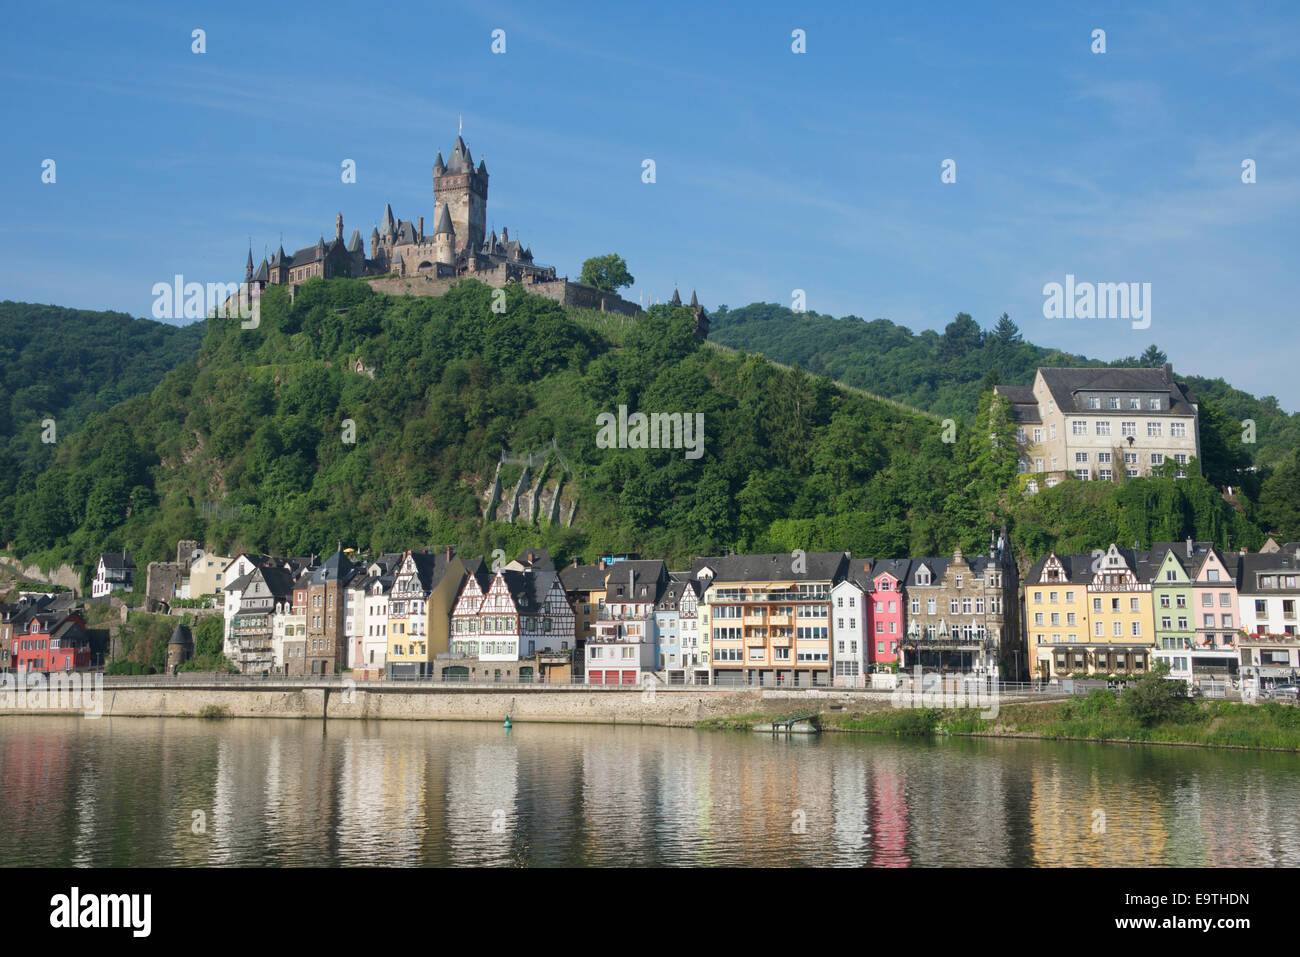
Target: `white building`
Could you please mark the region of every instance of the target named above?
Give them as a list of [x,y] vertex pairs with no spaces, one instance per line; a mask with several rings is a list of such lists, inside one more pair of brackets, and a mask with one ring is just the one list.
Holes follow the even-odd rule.
[[95,577],[92,582],[91,596],[95,598],[107,597],[114,591],[132,591],[135,568],[130,552],[119,552],[100,554]]
[[860,580],[853,574],[832,587],[830,593],[831,625],[831,654],[833,683],[835,687],[861,688],[867,686],[868,637],[867,610],[872,586],[869,579]]
[[657,665],[658,647],[655,607],[670,581],[666,567],[662,561],[627,560],[618,563],[607,580],[604,604],[598,613],[595,638],[587,642],[585,669],[587,684],[637,685],[642,683],[643,675],[654,672]]

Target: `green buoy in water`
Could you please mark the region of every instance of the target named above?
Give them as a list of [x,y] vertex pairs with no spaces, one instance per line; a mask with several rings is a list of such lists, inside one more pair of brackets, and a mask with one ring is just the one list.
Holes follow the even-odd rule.
[[512,727],[512,724],[509,716],[507,715],[504,722],[504,728],[508,730]]

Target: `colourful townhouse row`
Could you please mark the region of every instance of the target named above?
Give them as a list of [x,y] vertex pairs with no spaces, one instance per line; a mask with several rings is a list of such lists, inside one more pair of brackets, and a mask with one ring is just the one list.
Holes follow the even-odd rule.
[[1300,543],[1268,544],[1259,553],[1229,552],[1190,539],[1183,543],[1158,543],[1150,550],[1122,549],[1113,544],[1105,551],[1066,556],[1052,553],[1033,564],[1024,581],[1024,604],[1029,670],[1034,679],[1089,675],[1124,676],[1145,672],[1159,662],[1168,663],[1172,675],[1192,682],[1236,676],[1277,680],[1293,679],[1300,668],[1297,604],[1300,599]]
[[331,674],[344,669],[365,678],[432,678],[473,681],[585,681],[591,684],[638,685],[649,672],[670,683],[863,687],[871,671],[903,665],[1006,676],[1020,643],[1016,568],[999,540],[986,555],[896,559],[855,558],[850,552],[757,554],[702,557],[688,571],[672,572],[663,561],[611,555],[594,564],[556,567],[545,549],[531,549],[493,570],[482,558],[462,559],[451,547],[407,551],[358,560],[341,548],[325,560],[240,554],[224,570],[225,655],[243,672],[297,675]]

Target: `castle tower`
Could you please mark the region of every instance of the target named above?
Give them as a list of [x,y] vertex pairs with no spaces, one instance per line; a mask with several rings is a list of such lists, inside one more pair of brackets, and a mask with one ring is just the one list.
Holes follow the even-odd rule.
[[456,254],[456,236],[453,223],[447,205],[443,204],[440,209],[434,236],[436,258],[438,263],[454,267]]
[[440,152],[433,168],[433,181],[436,205],[447,209],[456,237],[456,253],[465,249],[478,250],[486,239],[486,210],[489,176],[482,161],[476,171],[469,149],[459,135],[450,156],[444,166]]

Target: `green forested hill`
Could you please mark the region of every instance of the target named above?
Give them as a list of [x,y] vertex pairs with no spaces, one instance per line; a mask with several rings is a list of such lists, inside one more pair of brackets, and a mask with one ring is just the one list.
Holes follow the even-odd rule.
[[[1249,498],[1238,512],[1203,480],[1140,479],[1117,485],[1067,483],[1028,499],[1018,492],[1012,444],[991,448],[987,436],[1006,428],[1004,405],[983,394],[951,443],[931,417],[839,389],[828,378],[776,367],[761,357],[705,348],[694,338],[689,310],[659,305],[637,319],[572,311],[510,286],[504,314],[495,313],[489,288],[467,280],[441,298],[388,297],[354,280],[310,281],[291,303],[282,287],[266,291],[259,329],[241,331],[238,320],[211,320],[198,358],[169,371],[151,392],[126,399],[60,436],[49,464],[21,471],[0,494],[0,537],[26,556],[88,563],[101,548],[134,549],[138,565],[170,555],[178,538],[195,538],[220,547],[302,555],[332,551],[337,541],[376,551],[452,542],[468,550],[546,545],[561,558],[633,551],[684,565],[691,556],[727,550],[850,549],[856,554],[895,556],[986,548],[990,528],[1007,521],[1017,550],[1030,555],[1050,546],[1079,551],[1115,541],[1197,538],[1254,546],[1262,539]],[[502,452],[541,449],[552,441],[570,468],[564,493],[579,502],[573,527],[483,522],[482,509]],[[598,448],[596,417],[624,404],[632,411],[704,414],[705,454],[689,460],[682,450]],[[520,473],[501,471],[508,490]],[[356,442],[343,441],[350,421]]]
[[[1108,363],[1025,343],[1015,324],[1005,317],[990,330],[982,330],[969,315],[959,314],[942,334],[928,329],[916,334],[887,320],[864,321],[851,315],[840,319],[813,313],[797,313],[776,304],[758,303],[731,311],[722,306],[711,318],[711,340],[800,367],[936,414],[972,421],[981,392],[988,384],[1029,385],[1038,366],[1077,367],[1113,365],[1162,365],[1166,357],[1153,346],[1141,357],[1123,357]],[[1209,405],[1209,426],[1224,445],[1225,463],[1205,462],[1207,474],[1226,485],[1234,468],[1251,462],[1236,460],[1237,452],[1266,470],[1292,459],[1300,440],[1300,415],[1283,412],[1273,397],[1256,398],[1217,379],[1179,375],[1203,403]],[[1255,421],[1257,443],[1241,448],[1242,420]]]
[[0,301],[0,473],[44,467],[54,450],[41,440],[44,420],[53,418],[56,436],[80,427],[91,414],[106,411],[126,398],[151,391],[168,371],[197,356],[206,328],[203,322],[181,327],[113,312],[98,312],[8,301]]

